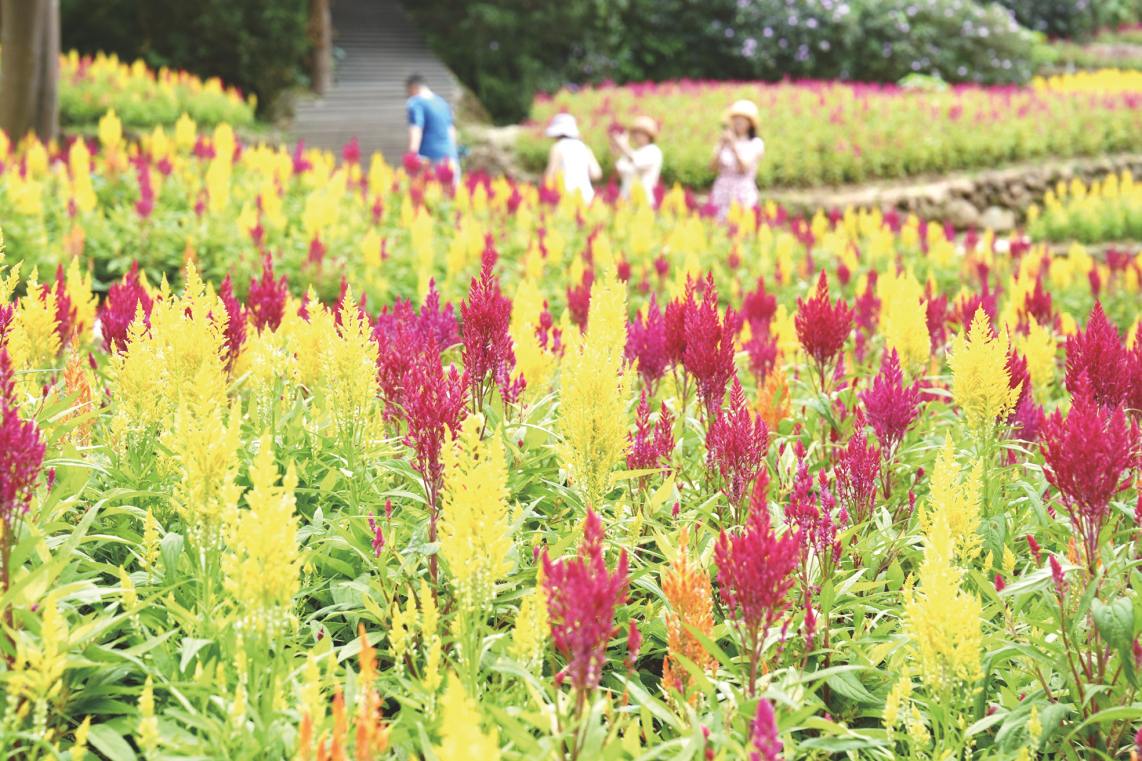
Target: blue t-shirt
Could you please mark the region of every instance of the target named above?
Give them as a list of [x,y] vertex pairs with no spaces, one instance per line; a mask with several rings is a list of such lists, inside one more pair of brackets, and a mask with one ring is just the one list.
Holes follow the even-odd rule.
[[434,93],[429,96],[417,95],[408,99],[407,104],[409,126],[421,127],[422,133],[419,155],[433,161],[439,161],[447,158],[458,159],[457,150],[449,135],[449,128],[454,124],[451,109],[444,99]]

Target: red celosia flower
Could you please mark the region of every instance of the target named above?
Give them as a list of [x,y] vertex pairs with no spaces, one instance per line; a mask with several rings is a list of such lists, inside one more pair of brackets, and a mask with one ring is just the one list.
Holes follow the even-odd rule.
[[46,449],[46,445],[34,420],[21,420],[16,402],[12,368],[6,348],[0,348],[0,521],[3,531],[0,542],[6,552],[3,559],[4,579],[4,591],[7,591],[8,553],[13,539],[12,528],[16,516],[27,511],[41,468]]
[[751,415],[740,381],[735,377],[728,410],[719,410],[706,436],[707,456],[707,467],[711,469],[716,467],[722,479],[722,490],[739,520],[747,491],[763,465],[763,460],[769,445],[769,430],[760,415]]
[[415,357],[404,377],[402,393],[408,428],[403,442],[414,449],[412,467],[423,476],[430,518],[429,529],[429,541],[436,541],[436,524],[439,513],[439,497],[443,484],[443,463],[441,458],[447,434],[454,440],[466,415],[468,380],[466,371],[462,376],[453,365],[445,374],[436,345],[430,345]]
[[1095,401],[1104,406],[1111,407],[1126,402],[1130,391],[1130,379],[1127,355],[1123,348],[1117,328],[1107,319],[1100,302],[1096,303],[1089,316],[1086,330],[1077,332],[1068,337],[1066,344],[1066,387],[1073,396],[1077,393],[1077,382],[1080,375],[1085,372],[1089,378]]
[[798,468],[789,502],[785,510],[785,516],[788,522],[799,529],[803,559],[807,563],[811,548],[823,565],[822,576],[830,576],[834,563],[840,558],[841,546],[837,536],[843,524],[848,522],[847,513],[842,509],[835,517],[836,499],[826,486],[827,478],[824,470],[819,471],[819,478],[816,482],[808,469],[806,451],[799,440],[795,446]]
[[987,277],[983,277],[981,293],[973,293],[964,297],[957,303],[954,316],[957,322],[965,328],[970,325],[978,309],[982,307],[994,326],[996,322],[998,311],[998,297],[1003,290],[999,288],[992,292]]
[[627,361],[637,361],[638,373],[648,393],[653,396],[658,381],[664,376],[669,362],[666,352],[666,333],[665,320],[653,293],[644,318],[641,310],[629,324],[626,348]]
[[830,301],[826,274],[822,269],[815,296],[806,301],[799,298],[795,326],[800,343],[817,367],[822,389],[825,388],[826,372],[839,356],[852,327],[853,311],[843,299],[838,298],[835,304]]
[[917,383],[905,388],[897,352],[895,347],[883,357],[881,369],[875,378],[871,388],[859,395],[866,409],[868,420],[872,425],[888,461],[892,460],[905,434],[917,417],[920,392]]
[[1039,543],[1028,533],[1026,537],[1029,549],[1034,556],[1038,565],[1042,565],[1041,549]]
[[120,281],[110,287],[107,297],[99,311],[99,319],[103,341],[103,347],[106,352],[127,350],[128,327],[135,319],[138,305],[142,305],[145,324],[149,330],[149,320],[154,301],[142,286],[139,275],[137,262],[133,262],[129,273]]
[[684,360],[685,369],[696,381],[697,391],[706,421],[714,420],[722,404],[727,383],[734,374],[735,337],[739,324],[738,317],[731,307],[726,308],[724,319],[719,319],[717,290],[711,273],[707,278],[703,301],[695,310],[686,312],[684,329],[686,337]]
[[[673,426],[674,420],[664,401],[662,402],[658,422],[652,426],[650,422],[650,411],[647,399],[647,393],[643,391],[636,418],[636,431],[634,435],[628,434],[628,439],[631,443],[627,456],[627,465],[630,470],[662,469],[663,476],[669,472],[674,445]],[[644,476],[640,481],[642,488],[646,488],[647,480]]]
[[260,334],[267,326],[272,331],[277,331],[284,315],[285,307],[289,292],[286,275],[282,275],[280,279],[276,281],[271,254],[266,253],[263,259],[262,275],[260,280],[252,278],[247,296],[247,309],[256,329]]
[[626,663],[628,670],[633,673],[637,665],[638,657],[642,642],[642,636],[636,625],[635,621],[632,620],[629,625],[627,645],[628,655],[627,653]]
[[788,533],[779,538],[773,530],[767,509],[751,510],[743,533],[732,536],[723,530],[715,546],[715,560],[718,570],[717,579],[729,619],[741,630],[744,648],[750,653],[749,695],[753,694],[762,647],[769,630],[784,616],[790,605],[788,594],[794,583],[792,575],[798,564],[801,539],[797,533]]
[[1051,293],[1043,288],[1042,270],[1036,280],[1034,291],[1025,294],[1024,302],[1019,311],[1021,320],[1025,318],[1034,320],[1041,325],[1048,326],[1053,323],[1054,313]]
[[839,455],[835,470],[838,497],[855,524],[863,523],[871,517],[874,508],[878,481],[880,476],[880,450],[868,443],[865,431],[865,419],[863,414],[858,408],[854,424],[854,432],[845,450]]
[[155,196],[150,176],[150,166],[141,158],[137,164],[138,176],[138,181],[140,196],[138,201],[136,201],[135,206],[138,216],[144,220],[148,219],[152,214],[154,207]]
[[773,369],[776,363],[778,354],[777,337],[769,333],[757,323],[752,329],[754,334],[743,346],[749,357],[751,371],[757,379],[759,387],[763,385],[766,378]]
[[355,164],[360,162],[361,152],[358,139],[355,135],[342,149],[342,157],[345,163],[350,164]]
[[1087,374],[1083,370],[1075,381],[1075,394],[1070,412],[1065,416],[1057,409],[1043,424],[1041,449],[1045,459],[1044,472],[1049,483],[1060,491],[1076,532],[1083,543],[1089,568],[1093,571],[1096,567],[1100,531],[1110,514],[1110,499],[1129,484],[1128,471],[1139,463],[1139,430],[1137,425],[1129,425],[1120,405],[1108,410],[1097,403],[1094,390]]
[[226,371],[231,371],[245,341],[247,316],[246,311],[234,296],[231,278],[228,273],[219,287],[219,298],[227,312],[228,320],[225,336]]
[[315,235],[309,244],[307,255],[306,262],[315,266],[320,267],[323,261],[328,249],[325,243],[320,240],[319,236]]
[[934,294],[932,290],[932,284],[928,283],[926,287],[926,322],[929,332],[931,349],[933,353],[944,347],[947,341],[947,295],[943,293]]
[[755,750],[750,755],[750,761],[779,761],[784,746],[777,737],[776,719],[772,703],[763,697],[758,704],[755,717],[751,724],[751,744]]
[[426,340],[431,338],[442,352],[460,342],[459,327],[451,302],[441,308],[440,302],[440,294],[435,288],[435,280],[430,280],[428,293],[418,315],[417,330],[420,336]]
[[372,542],[372,546],[374,551],[375,557],[379,558],[382,551],[386,543],[383,533],[382,527],[375,519],[371,511],[369,514],[368,523],[370,529],[374,535]]
[[482,409],[492,382],[501,389],[501,395],[511,381],[510,375],[515,366],[515,358],[509,331],[512,305],[511,300],[502,295],[498,279],[492,273],[498,256],[492,244],[492,238],[488,235],[483,255],[480,279],[472,278],[467,300],[461,304],[463,359],[469,380],[472,401],[477,412]]
[[553,642],[557,651],[565,658],[567,665],[556,677],[558,683],[568,678],[577,693],[579,710],[583,706],[587,695],[599,686],[606,657],[607,646],[615,630],[614,621],[615,607],[625,602],[629,578],[627,553],[623,549],[615,572],[609,572],[603,557],[603,527],[599,516],[589,508],[584,523],[584,535],[577,558],[552,561],[545,550],[543,556],[548,607]]
[[1068,587],[1068,584],[1065,578],[1065,574],[1056,556],[1052,554],[1049,557],[1049,562],[1051,569],[1052,577],[1055,587],[1057,595],[1060,599],[1064,598]]

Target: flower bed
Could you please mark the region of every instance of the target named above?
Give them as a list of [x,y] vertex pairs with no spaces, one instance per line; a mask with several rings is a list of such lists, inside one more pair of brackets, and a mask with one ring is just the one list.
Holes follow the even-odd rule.
[[518,146],[523,163],[537,172],[543,168],[550,141],[542,136],[542,128],[554,113],[565,110],[577,116],[586,139],[610,172],[607,129],[616,121],[629,122],[636,114],[647,113],[664,124],[659,141],[665,155],[663,182],[707,187],[715,176],[708,167],[724,108],[739,98],[755,100],[761,111],[761,134],[768,150],[759,170],[758,183],[763,187],[850,183],[986,167],[1035,158],[1085,156],[1136,150],[1142,145],[1142,93],[1137,82],[1126,75],[1102,74],[1098,86],[1111,79],[1122,87],[1111,94],[1098,89],[1055,91],[1043,83],[1037,89],[957,87],[941,92],[910,92],[895,87],[816,82],[770,84],[679,82],[579,89],[536,100],[531,114],[532,124],[522,135]]
[[[3,227],[19,229],[0,277],[0,456],[4,617],[0,749],[25,758],[83,757],[84,746],[106,757],[550,759],[677,757],[792,759],[851,752],[859,757],[1026,758],[1038,753],[1125,756],[1137,740],[1137,571],[1142,503],[1138,487],[1142,360],[1138,306],[1142,257],[1097,262],[1078,245],[1065,256],[977,235],[955,246],[940,226],[876,212],[791,219],[772,206],[715,223],[675,190],[659,206],[580,202],[547,189],[470,176],[457,190],[420,172],[303,152],[293,155],[237,145],[227,128],[126,146],[105,121],[101,151],[53,157],[31,145],[5,159]],[[116,267],[136,255],[187,262],[177,283],[157,283],[132,270],[97,299],[89,266]],[[323,301],[306,284],[340,281],[345,290]]]
[[236,126],[251,126],[254,121],[254,104],[233,88],[227,88],[217,79],[203,80],[184,71],[172,71],[165,68],[153,72],[140,61],[130,64],[102,55],[81,57],[74,51],[60,58],[59,106],[61,126],[65,129],[95,125],[107,111],[113,109],[128,129],[147,132],[157,125],[173,126],[182,114],[186,113],[200,125],[210,127],[223,122]]

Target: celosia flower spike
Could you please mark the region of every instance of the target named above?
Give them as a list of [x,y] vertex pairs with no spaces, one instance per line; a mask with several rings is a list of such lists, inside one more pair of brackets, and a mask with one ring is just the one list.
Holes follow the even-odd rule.
[[739,520],[748,489],[760,470],[769,444],[769,430],[760,415],[751,415],[740,381],[735,377],[728,410],[719,410],[707,434],[707,466],[712,469],[716,467],[722,479],[722,490]]
[[697,309],[686,312],[684,329],[686,338],[686,347],[684,353],[684,367],[696,381],[698,397],[702,404],[703,417],[709,422],[714,420],[722,404],[728,382],[734,375],[735,338],[738,328],[739,319],[731,307],[727,307],[723,319],[719,319],[718,308],[718,295],[711,272],[707,277],[703,301]]
[[1086,331],[1080,331],[1068,337],[1066,343],[1066,388],[1073,395],[1078,394],[1079,378],[1085,372],[1090,383],[1094,399],[1100,405],[1112,408],[1127,401],[1130,391],[1130,378],[1127,354],[1124,349],[1117,329],[1107,318],[1100,302],[1096,302],[1089,317]]
[[777,735],[776,719],[772,703],[763,697],[758,704],[755,717],[751,724],[751,743],[754,749],[750,756],[750,761],[779,761],[783,747]]
[[843,299],[838,298],[835,304],[830,300],[826,273],[822,269],[818,282],[815,295],[806,301],[798,298],[798,311],[794,321],[798,338],[803,348],[816,365],[822,389],[825,385],[831,366],[839,356],[853,325],[853,311]]
[[463,359],[469,378],[471,400],[477,413],[482,410],[490,383],[495,383],[502,393],[511,382],[511,371],[516,367],[510,332],[512,300],[502,295],[498,279],[492,274],[497,255],[489,235],[483,255],[480,278],[472,278],[467,300],[461,304]]

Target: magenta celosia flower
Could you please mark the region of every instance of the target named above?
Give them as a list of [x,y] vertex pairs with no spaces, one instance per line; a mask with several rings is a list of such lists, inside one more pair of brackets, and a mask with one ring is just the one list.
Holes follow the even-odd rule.
[[883,357],[880,371],[874,380],[871,388],[859,395],[866,411],[868,420],[872,425],[883,450],[887,461],[892,461],[905,434],[918,415],[920,392],[917,383],[905,387],[897,353],[894,348]]
[[1049,483],[1060,491],[1073,526],[1084,546],[1088,566],[1092,571],[1096,568],[1100,532],[1110,514],[1110,499],[1129,484],[1128,471],[1137,466],[1139,459],[1139,426],[1129,424],[1121,406],[1108,409],[1099,405],[1087,373],[1083,370],[1075,381],[1075,394],[1070,412],[1065,416],[1057,410],[1043,422],[1041,448],[1045,461],[1044,473]]
[[799,440],[795,446],[798,466],[789,503],[785,509],[785,516],[790,525],[797,525],[801,538],[802,559],[807,563],[811,549],[823,566],[822,575],[827,578],[841,555],[841,545],[837,537],[848,517],[844,510],[834,515],[837,506],[836,498],[827,487],[827,477],[824,470],[820,470],[818,479],[814,479],[808,468],[806,452]]
[[144,160],[140,160],[137,164],[139,193],[140,195],[139,199],[135,204],[136,211],[139,217],[144,220],[148,219],[153,213],[155,197],[150,175],[150,167]]
[[745,296],[742,303],[741,312],[741,317],[743,321],[751,326],[751,330],[757,332],[760,326],[764,326],[767,331],[776,311],[777,303],[776,297],[767,293],[763,275],[757,279],[757,288]]
[[99,311],[99,315],[104,351],[123,351],[127,348],[128,328],[135,318],[138,306],[142,304],[144,320],[148,329],[153,300],[142,286],[139,275],[137,262],[133,262],[130,271],[119,282],[112,285],[104,302]]
[[434,279],[429,282],[429,291],[420,310],[417,322],[417,331],[425,339],[431,338],[442,352],[461,342],[459,327],[451,302],[441,308],[439,292],[435,289],[435,283]]
[[567,304],[571,322],[584,331],[587,327],[587,322],[589,314],[591,290],[595,276],[593,270],[588,269],[583,272],[581,285],[573,287],[567,286]]
[[1056,556],[1052,554],[1048,557],[1052,576],[1057,595],[1060,599],[1064,598],[1068,588],[1068,584],[1065,578],[1065,574]]
[[232,282],[228,273],[222,283],[219,290],[219,297],[227,313],[228,319],[225,336],[226,371],[230,372],[240,353],[246,338],[247,320],[246,311],[234,296]]
[[684,365],[689,375],[695,379],[704,418],[708,421],[713,421],[722,405],[727,384],[735,372],[734,360],[735,338],[739,325],[738,317],[731,307],[727,307],[723,318],[719,317],[717,292],[711,272],[707,278],[704,296],[701,305],[686,313],[684,330],[686,338]]
[[1052,296],[1050,292],[1044,289],[1042,270],[1036,280],[1034,291],[1025,294],[1024,302],[1019,311],[1021,319],[1032,319],[1041,325],[1048,326],[1053,323],[1054,315]]
[[[627,465],[629,470],[638,470],[661,469],[664,476],[670,471],[671,459],[674,447],[673,425],[674,419],[664,402],[662,402],[658,421],[653,426],[650,422],[650,411],[646,394],[644,390],[636,417],[636,430],[634,435],[628,434],[630,446],[627,456]],[[641,488],[646,488],[648,480],[644,477],[640,479]]]
[[1002,293],[1002,289],[991,290],[988,279],[984,276],[980,293],[972,293],[963,297],[956,305],[955,318],[958,323],[966,329],[971,323],[978,309],[982,307],[994,326],[996,322],[998,311],[998,296]]
[[[73,330],[79,331],[85,326],[75,325],[76,311],[73,307],[67,290],[65,273],[62,264],[57,265],[55,288],[53,292],[56,300],[56,331],[59,338],[61,350],[67,345],[71,338]],[[47,299],[48,290],[44,289],[41,293],[43,300]]]
[[755,750],[750,755],[750,761],[779,761],[783,747],[777,735],[776,719],[772,703],[763,697],[758,704],[755,717],[751,724],[751,744]]
[[632,673],[635,671],[642,642],[642,636],[636,625],[635,621],[632,620],[629,625],[627,645],[627,653],[626,663],[628,670]]
[[946,326],[948,313],[947,302],[947,295],[943,293],[936,294],[932,292],[933,285],[929,282],[926,287],[926,324],[929,331],[931,349],[933,353],[945,346],[947,342],[947,330]]
[[285,305],[289,294],[286,274],[281,275],[280,280],[276,280],[271,255],[267,252],[264,256],[261,280],[252,278],[247,295],[247,310],[256,329],[260,334],[267,326],[271,331],[277,331],[284,315]]
[[[382,319],[387,315],[383,314],[374,327],[373,339],[378,349],[376,366],[380,396],[384,403],[383,416],[386,422],[394,420],[401,415],[404,405],[404,394],[405,378],[424,344],[420,337],[407,321],[399,320],[388,320]],[[401,306],[399,298],[394,310]]]
[[315,235],[311,240],[309,244],[306,260],[307,263],[315,266],[320,267],[328,250],[326,244],[321,241],[319,236]]
[[614,616],[616,607],[625,602],[629,578],[627,553],[623,549],[615,572],[609,572],[603,557],[603,527],[599,516],[589,508],[584,523],[584,536],[576,558],[552,561],[545,550],[542,556],[545,574],[545,586],[552,637],[556,649],[566,660],[566,667],[555,676],[558,684],[568,679],[577,694],[577,707],[581,710],[589,693],[598,688],[606,658],[607,646],[615,631]]
[[744,647],[750,655],[749,694],[753,695],[762,646],[769,630],[784,617],[790,605],[789,594],[794,582],[793,573],[798,564],[801,539],[796,532],[777,537],[773,530],[768,509],[751,510],[743,532],[734,536],[722,531],[715,546],[715,562],[718,569],[717,580],[728,618],[741,631]]
[[846,448],[840,453],[835,469],[838,496],[841,504],[846,509],[854,524],[860,524],[871,518],[874,507],[878,482],[880,475],[880,450],[868,442],[865,430],[865,419],[863,414],[858,408],[854,424],[854,432]]
[[368,525],[374,536],[372,542],[375,558],[379,558],[382,551],[386,543],[383,533],[382,527],[375,519],[371,511],[368,518]]
[[1042,564],[1041,549],[1039,543],[1030,534],[1026,534],[1026,539],[1028,544],[1028,548],[1035,557],[1036,563],[1041,566]]
[[1130,394],[1130,377],[1127,355],[1123,348],[1117,328],[1107,319],[1100,302],[1096,303],[1089,316],[1086,330],[1077,332],[1068,337],[1066,344],[1066,389],[1075,396],[1079,376],[1085,372],[1089,378],[1095,401],[1104,406],[1112,407],[1125,402]]
[[402,166],[409,177],[414,177],[418,175],[423,167],[424,163],[418,154],[411,152],[405,152],[402,157]]
[[361,152],[358,139],[355,135],[342,149],[342,155],[343,161],[347,164],[355,164],[360,162]]
[[795,317],[795,326],[800,343],[817,367],[821,388],[825,388],[826,372],[839,356],[852,327],[853,311],[841,297],[834,303],[830,301],[826,272],[822,270],[815,295],[807,301],[798,298],[798,311]]
[[685,370],[684,361],[687,343],[686,323],[698,309],[694,298],[696,283],[688,276],[684,294],[667,305],[664,314],[667,358],[671,365],[682,366]]
[[0,348],[0,523],[3,529],[0,544],[4,548],[3,569],[5,574],[3,590],[7,591],[8,555],[13,537],[12,527],[17,516],[26,513],[42,467],[46,445],[34,420],[22,421],[16,402],[12,367],[6,348]]
[[479,280],[472,277],[467,300],[461,304],[463,359],[469,379],[471,398],[476,412],[482,409],[492,382],[499,387],[502,395],[511,382],[510,375],[516,364],[509,331],[512,305],[511,300],[501,294],[499,280],[492,274],[497,257],[490,234],[486,240]]
[[646,312],[645,320],[641,310],[629,324],[626,348],[626,358],[632,362],[637,361],[638,374],[652,397],[658,382],[665,374],[669,362],[666,352],[666,331],[664,317],[652,293]]
[[769,430],[760,415],[751,415],[740,381],[735,377],[727,410],[719,409],[706,437],[707,455],[707,467],[718,471],[722,481],[721,491],[725,495],[739,521],[747,492],[761,468],[769,443]]

